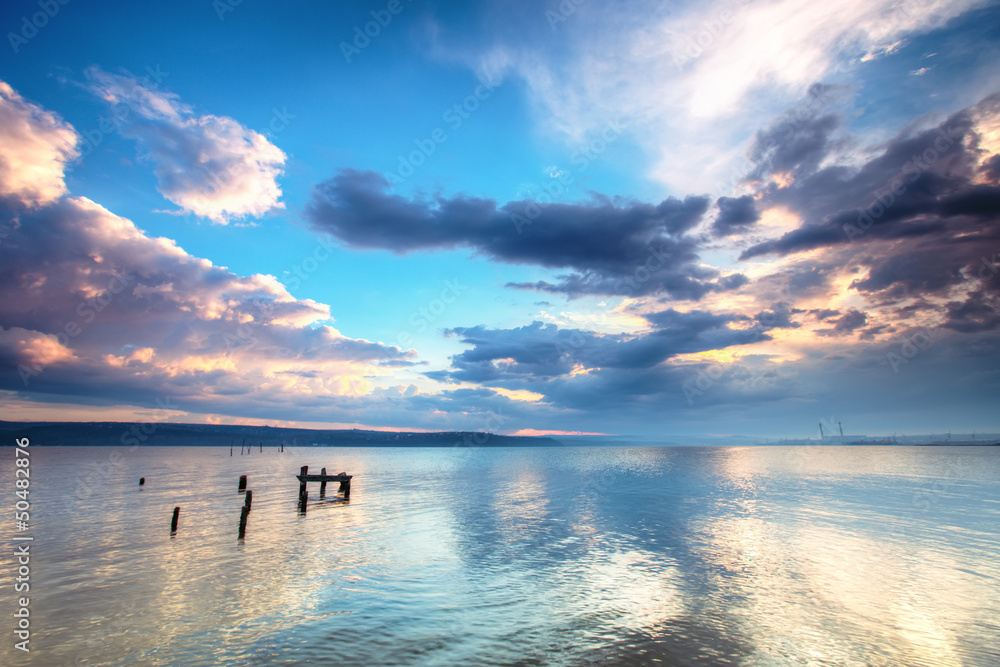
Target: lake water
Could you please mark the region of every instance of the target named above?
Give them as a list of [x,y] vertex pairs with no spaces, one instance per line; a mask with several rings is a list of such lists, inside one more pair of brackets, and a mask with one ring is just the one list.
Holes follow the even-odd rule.
[[[899,447],[301,448],[230,457],[228,448],[100,448],[31,446],[31,530],[14,530],[14,452],[7,447],[0,469],[7,504],[0,531],[8,555],[0,561],[1,665],[582,665],[999,665],[1000,653],[1000,447]],[[31,535],[30,653],[14,649],[13,537]],[[304,516],[297,504],[299,466],[355,474],[348,503],[331,486],[324,500],[313,483]],[[247,474],[254,499],[245,541],[236,539],[243,496],[237,492],[239,474]],[[173,506],[182,507],[176,537],[169,530]]]

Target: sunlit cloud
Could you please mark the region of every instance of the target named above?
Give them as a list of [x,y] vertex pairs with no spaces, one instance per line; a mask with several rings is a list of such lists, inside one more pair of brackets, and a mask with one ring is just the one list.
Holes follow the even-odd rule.
[[228,117],[212,115],[198,115],[176,95],[159,89],[128,74],[113,74],[92,66],[87,72],[90,89],[108,104],[123,134],[137,140],[144,155],[154,163],[161,194],[182,209],[221,224],[247,217],[257,217],[284,206],[280,201],[281,189],[277,182],[286,160],[286,155],[265,136]]

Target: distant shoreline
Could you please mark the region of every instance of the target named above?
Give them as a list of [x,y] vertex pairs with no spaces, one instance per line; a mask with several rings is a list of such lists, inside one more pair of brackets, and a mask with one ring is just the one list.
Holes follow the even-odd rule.
[[608,436],[600,437],[571,436],[558,438],[543,436],[517,436],[473,431],[397,432],[351,429],[311,429],[262,426],[137,422],[20,422],[0,421],[0,445],[14,446],[14,439],[28,437],[34,446],[143,446],[252,447],[258,450],[285,447],[543,447],[601,446],[752,447],[799,446],[846,447],[897,446],[1000,446],[1000,436],[990,433],[979,440],[931,441],[912,435],[913,441],[889,442],[878,440],[839,442],[834,439],[781,439],[763,442],[749,437],[720,438],[666,435],[660,440]]
[[0,421],[0,432],[12,446],[15,438],[29,438],[33,446],[188,446],[273,448],[313,446],[346,446],[363,447],[382,446],[405,447],[425,446],[458,447],[514,446],[549,446],[561,444],[552,438],[541,436],[513,436],[482,432],[396,432],[349,429],[312,429],[257,426],[166,423],[100,422],[16,422]]

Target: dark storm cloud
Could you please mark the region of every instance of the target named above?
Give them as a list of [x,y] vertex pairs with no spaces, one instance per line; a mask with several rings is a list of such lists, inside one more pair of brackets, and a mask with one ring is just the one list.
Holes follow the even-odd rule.
[[737,198],[721,197],[716,201],[720,212],[713,224],[714,234],[722,236],[735,233],[751,226],[760,219],[760,215],[755,206],[755,201],[752,196],[747,195]]
[[798,173],[810,173],[816,169],[828,152],[834,134],[841,126],[840,120],[835,114],[829,113],[817,116],[810,111],[802,117],[796,118],[794,109],[770,127],[757,133],[749,151],[749,157],[758,166],[752,177],[761,178],[769,174],[789,172]]
[[[1000,188],[974,182],[981,156],[972,110],[967,109],[955,114],[936,127],[920,132],[906,131],[887,143],[880,154],[857,170],[835,165],[816,170],[818,159],[800,161],[791,165],[794,182],[786,188],[770,188],[765,197],[765,204],[786,206],[803,217],[803,226],[778,238],[748,248],[741,257],[750,258],[771,253],[781,255],[824,247],[928,236],[950,238],[972,231],[991,237],[997,234],[997,216],[1000,211]],[[824,132],[810,132],[818,138],[809,147],[832,146],[818,143]],[[995,98],[987,98],[978,106],[989,107],[996,103]],[[815,118],[824,129],[830,122]]]
[[[757,142],[771,141],[768,147],[751,153],[759,165],[750,180],[757,178],[761,194],[760,207],[781,206],[801,216],[802,225],[778,238],[756,243],[742,252],[741,259],[827,249],[828,255],[810,260],[842,267],[847,260],[868,269],[851,283],[851,288],[871,298],[874,304],[889,307],[897,300],[931,295],[946,296],[951,289],[978,278],[993,251],[1000,248],[1000,187],[997,183],[997,156],[985,151],[984,129],[1000,115],[1000,95],[993,95],[928,129],[908,128],[882,146],[875,156],[859,167],[850,168],[837,164],[836,122],[827,115],[805,118],[774,145],[776,131],[764,131]],[[969,331],[995,326],[986,304],[955,304],[950,326]],[[979,290],[986,295],[999,289],[993,280]],[[783,178],[765,182],[767,176],[783,171]],[[925,308],[937,308],[924,300]]]
[[[452,370],[427,373],[436,380],[492,383],[520,387],[568,375],[576,369],[611,369],[630,370],[649,369],[676,355],[712,350],[768,339],[766,330],[775,326],[750,326],[750,318],[733,314],[715,314],[704,311],[681,312],[671,309],[644,316],[655,329],[639,335],[603,334],[537,322],[513,329],[491,329],[481,326],[453,329],[446,332],[472,348],[452,357]],[[745,327],[730,327],[730,323],[747,323]]]
[[381,174],[347,169],[317,186],[305,215],[316,230],[333,234],[350,247],[398,252],[467,248],[492,259],[513,264],[528,264],[571,271],[558,277],[558,282],[512,283],[508,286],[577,296],[586,294],[633,295],[666,292],[675,297],[697,299],[710,291],[734,289],[746,281],[743,277],[721,276],[716,270],[700,265],[697,240],[685,234],[700,222],[709,205],[707,197],[668,198],[656,205],[599,198],[584,204],[539,204],[529,201],[515,201],[499,207],[493,200],[461,196],[428,200],[410,199],[388,193],[389,183]]
[[992,330],[1000,327],[1000,302],[994,297],[990,297],[980,292],[973,292],[965,302],[950,302],[947,307],[947,319],[944,326],[950,329],[963,333],[973,333]]
[[868,314],[855,309],[851,309],[840,317],[834,321],[834,325],[833,329],[825,329],[816,331],[818,334],[824,336],[843,336],[851,334],[856,330],[866,325],[868,321]]

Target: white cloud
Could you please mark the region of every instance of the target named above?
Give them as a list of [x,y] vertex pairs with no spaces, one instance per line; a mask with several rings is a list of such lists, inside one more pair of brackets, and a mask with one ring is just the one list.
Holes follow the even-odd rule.
[[652,154],[652,176],[679,193],[714,189],[744,156],[740,147],[756,129],[804,95],[811,84],[829,79],[839,71],[897,52],[911,36],[943,26],[947,21],[985,3],[981,0],[912,0],[902,5],[895,0],[776,0],[750,3],[738,0],[723,0],[703,4],[631,3],[629,11],[611,11],[597,5],[581,4],[544,46],[517,36],[470,56],[467,49],[461,54],[481,75],[514,75],[527,82],[530,99],[551,129],[576,143],[601,130],[609,119],[620,118]]
[[0,195],[17,197],[28,205],[47,205],[67,192],[63,179],[65,163],[76,157],[77,136],[73,128],[63,121],[55,114],[25,100],[5,82],[0,81]]
[[87,72],[91,90],[114,108],[113,115],[124,135],[138,140],[154,164],[161,194],[184,210],[222,224],[248,216],[260,216],[275,208],[284,208],[280,202],[281,190],[277,182],[287,156],[263,135],[228,117],[211,115],[198,116],[174,94],[158,90],[128,75],[115,75],[91,67]]

